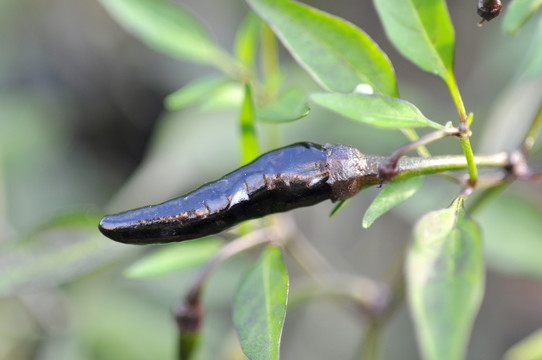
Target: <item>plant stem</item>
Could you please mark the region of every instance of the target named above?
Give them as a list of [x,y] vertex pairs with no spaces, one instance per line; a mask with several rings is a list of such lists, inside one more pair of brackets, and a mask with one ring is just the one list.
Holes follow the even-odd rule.
[[256,133],[255,116],[255,110],[251,86],[247,83],[245,86],[245,93],[239,116],[241,138],[240,145],[240,161],[241,165],[244,165],[255,159],[259,154],[259,145]]
[[467,116],[466,110],[461,96],[454,75],[451,71],[449,75],[445,80],[445,84],[446,83],[448,87],[452,98],[457,109],[461,125],[466,128]]
[[280,78],[280,73],[278,61],[277,44],[275,34],[268,24],[262,23],[261,40],[261,64],[263,76],[263,81],[267,96],[275,97],[278,90]]
[[504,180],[503,182],[493,187],[487,189],[479,196],[474,200],[468,208],[468,213],[471,215],[477,211],[491,199],[496,197],[502,193],[512,182]]
[[469,181],[470,186],[474,187],[476,183],[478,175],[471,144],[469,139],[470,133],[469,129],[472,119],[471,117],[469,122],[465,107],[454,76],[453,72],[450,72],[448,77],[445,80],[458,112],[460,121],[461,139],[461,145],[467,161],[470,180]]
[[494,186],[487,189],[469,206],[469,213],[472,213],[476,211],[490,199],[495,197],[502,193],[511,183],[514,177],[525,178],[536,181],[540,179],[542,175],[533,173],[527,166],[526,159],[530,153],[535,143],[542,125],[542,101],[525,135],[519,151],[512,154],[509,163],[511,167],[510,171],[512,178],[508,177],[504,178]]
[[382,183],[392,180],[397,174],[397,163],[402,156],[411,151],[419,148],[419,147],[447,136],[460,134],[459,129],[455,128],[445,128],[427,134],[412,141],[402,146],[393,152],[388,159],[388,160],[381,165],[379,171],[379,175]]
[[379,346],[381,334],[381,325],[378,319],[369,322],[365,331],[361,345],[360,355],[359,360],[377,360],[380,358],[379,353]]
[[273,232],[267,229],[259,229],[261,230],[256,230],[229,243],[220,249],[220,251],[208,262],[202,267],[196,277],[186,298],[187,303],[198,303],[201,290],[205,281],[213,270],[224,261],[239,253],[251,248],[271,241],[274,239]]
[[[442,157],[420,158],[404,158],[399,160],[398,165],[399,172],[396,178],[401,179],[416,176],[436,173],[444,171],[457,170],[468,168],[469,165],[464,156],[443,156]],[[504,153],[498,153],[498,154],[483,156],[477,156],[473,157],[473,162],[476,166],[485,167],[494,167],[505,168],[509,163],[508,154]]]
[[[410,128],[404,128],[406,129],[401,129],[401,132],[406,136],[409,141],[413,142],[419,139],[419,137],[417,133],[414,129]],[[426,157],[430,157],[431,155],[427,148],[425,146],[421,145],[416,149],[418,153],[419,156]]]
[[238,79],[243,77],[245,72],[244,67],[238,60],[234,58],[228,53],[224,51],[216,51],[213,58],[213,64],[227,75],[233,79]]
[[389,292],[388,288],[384,285],[370,279],[360,276],[336,272],[321,273],[317,278],[311,274],[304,279],[296,282],[292,295],[288,301],[288,309],[292,309],[317,297],[324,297],[335,298],[349,301],[349,305],[354,305],[354,309],[357,314],[367,316],[365,317],[372,319],[376,317],[388,300]]
[[522,147],[522,151],[525,157],[529,155],[536,141],[540,128],[542,125],[542,101],[537,112],[531,123],[531,124],[524,138]]
[[390,165],[395,166],[400,158],[407,153],[427,144],[445,137],[453,135],[460,135],[459,129],[455,128],[445,128],[427,134],[411,142],[406,144],[395,151],[390,155],[389,159]]
[[278,215],[279,223],[277,224],[281,229],[285,229],[286,238],[285,248],[294,259],[306,272],[317,280],[319,275],[323,273],[335,272],[336,271],[333,267],[305,236],[300,232],[291,217],[283,216]]
[[469,183],[471,187],[475,187],[478,176],[477,168],[476,163],[470,142],[469,138],[467,136],[463,136],[460,140],[467,164],[469,176]]
[[[455,156],[415,157],[405,157],[398,160],[394,172],[393,180],[398,180],[416,176],[434,174],[454,170],[469,169],[469,164],[464,156]],[[382,178],[381,167],[389,165],[389,158],[377,156],[373,156],[365,155],[362,160],[364,170],[357,177],[361,186],[367,186],[380,184],[384,180],[392,180]],[[486,167],[506,168],[510,163],[508,153],[497,153],[497,154],[478,156],[473,156],[473,162],[475,166]]]

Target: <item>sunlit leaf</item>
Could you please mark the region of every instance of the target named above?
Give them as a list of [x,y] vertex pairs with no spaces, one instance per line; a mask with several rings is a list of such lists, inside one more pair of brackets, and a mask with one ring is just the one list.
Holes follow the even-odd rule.
[[146,278],[164,275],[198,266],[207,261],[215,254],[216,254],[223,244],[223,241],[217,237],[208,237],[206,238],[178,243],[161,247],[161,248],[133,264],[125,270],[125,276],[132,278]]
[[250,84],[245,84],[245,95],[241,109],[240,117],[241,131],[241,164],[245,164],[253,160],[259,155],[258,144],[255,127],[255,113]]
[[245,96],[244,86],[241,83],[230,81],[217,88],[207,97],[203,99],[198,107],[199,110],[204,111],[217,111],[227,109],[235,109],[240,107]]
[[429,126],[438,129],[444,127],[428,119],[412,104],[404,100],[381,95],[344,94],[336,93],[315,93],[310,96],[311,100],[346,117],[375,126],[383,128],[394,128],[424,127]]
[[471,330],[483,296],[484,284],[484,271],[481,235],[478,225],[467,217],[463,209],[463,197],[458,197],[449,208],[428,213],[417,222],[414,232],[414,239],[407,253],[406,272],[408,301],[415,325],[418,342],[424,360],[460,360],[464,358]]
[[522,197],[509,194],[504,194],[489,205],[481,209],[477,216],[484,232],[485,244],[485,254],[489,266],[496,270],[514,275],[542,277],[542,261],[539,260],[542,253],[542,210],[532,202]]
[[303,4],[288,0],[246,0],[252,7],[273,29],[282,42],[301,66],[305,68],[312,77],[326,89],[339,92],[351,92],[360,84],[368,84],[380,93],[391,96],[397,95],[394,71],[387,57],[377,45],[362,31],[352,24],[344,20]]
[[383,188],[375,198],[365,213],[363,218],[362,225],[365,228],[370,227],[375,220],[379,217],[415,194],[420,189],[423,184],[423,176],[418,176],[412,178],[391,182]]
[[507,351],[502,360],[538,360],[542,359],[542,329],[540,329],[535,332],[526,338],[522,340]]
[[374,0],[375,5],[389,39],[402,54],[425,71],[436,74],[446,80],[452,72],[454,45],[454,30],[444,0]]
[[225,77],[217,76],[210,76],[197,79],[169,95],[165,98],[164,103],[165,107],[169,110],[178,110],[184,107],[200,102],[213,96],[220,88],[228,83],[228,81]]
[[542,6],[542,0],[513,0],[508,6],[506,10],[504,19],[503,24],[503,29],[510,34],[517,33],[521,28]]
[[261,20],[252,12],[250,12],[240,25],[236,35],[234,46],[235,56],[246,66],[253,67],[254,65],[261,25]]
[[264,104],[256,107],[256,114],[257,118],[263,121],[274,122],[285,122],[297,120],[308,115],[310,109],[305,100],[305,94],[301,89],[295,88],[289,88],[284,91],[272,102],[268,104]]
[[278,359],[280,341],[286,309],[288,289],[288,278],[280,249],[271,245],[264,250],[257,262],[245,276],[235,294],[233,305],[233,319],[243,351],[251,359],[265,360]]
[[173,56],[204,63],[215,63],[225,55],[212,40],[203,24],[191,14],[179,6],[165,0],[99,0],[111,15],[117,21],[127,30],[139,38],[149,46],[157,50]]

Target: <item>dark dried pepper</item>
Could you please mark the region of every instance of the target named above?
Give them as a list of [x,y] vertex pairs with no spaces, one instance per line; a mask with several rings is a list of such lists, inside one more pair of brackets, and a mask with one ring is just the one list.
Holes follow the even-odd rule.
[[185,195],[158,205],[144,207],[113,215],[105,216],[100,223],[99,228],[104,235],[119,242],[134,244],[167,243],[192,239],[220,232],[245,220],[257,218],[270,214],[312,205],[328,199],[334,201],[347,198],[357,193],[361,189],[360,177],[364,174],[363,155],[355,148],[340,144],[327,144],[323,146],[306,142],[292,145],[266,153],[248,164],[213,182],[204,185]]

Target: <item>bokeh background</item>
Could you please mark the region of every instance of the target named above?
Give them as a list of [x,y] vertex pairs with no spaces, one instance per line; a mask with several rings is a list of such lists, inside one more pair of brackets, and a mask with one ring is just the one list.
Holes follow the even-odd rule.
[[[234,89],[220,97],[177,111],[164,111],[163,97],[201,76],[218,72],[213,68],[179,60],[154,51],[120,27],[97,1],[43,0],[1,0],[0,13],[0,359],[174,359],[176,338],[171,309],[185,292],[195,271],[186,271],[150,279],[129,279],[122,274],[127,265],[158,248],[115,244],[99,234],[94,219],[104,213],[161,202],[229,172],[238,165],[238,121],[239,93]],[[519,183],[474,217],[483,223],[489,263],[485,299],[476,322],[467,359],[499,359],[513,345],[542,326],[542,253],[541,224],[542,192],[537,184]],[[513,149],[541,101],[542,78],[525,76],[536,40],[538,16],[513,37],[502,32],[502,16],[477,28],[476,0],[447,2],[456,30],[456,75],[468,110],[475,113],[473,142],[479,153]],[[328,216],[334,205],[328,202],[291,213],[310,241],[340,270],[385,281],[409,240],[412,224],[423,212],[448,206],[460,188],[440,178],[428,180],[415,197],[380,219],[368,230],[361,230],[361,217],[378,189],[364,190],[331,220]],[[318,299],[287,312],[281,352],[283,359],[354,359],[364,330],[364,322],[332,299]],[[456,112],[445,87],[437,77],[424,73],[402,58],[387,40],[371,1],[338,0],[333,2],[316,0],[309,4],[351,21],[367,32],[387,53],[395,67],[401,96],[417,105],[428,118],[443,124],[457,119]],[[309,117],[273,128],[284,144],[303,141],[350,143],[366,153],[386,155],[405,142],[402,134],[366,127],[314,106]],[[231,297],[243,272],[251,265],[257,252],[229,261],[214,274],[204,293],[206,340],[199,359],[241,359],[231,323]],[[202,19],[222,47],[231,51],[237,27],[249,10],[243,0],[192,0],[176,1]],[[386,329],[382,345],[384,359],[419,359],[408,309],[403,305]],[[319,88],[281,48],[281,61],[289,83],[297,83],[309,92]],[[429,148],[434,154],[461,153],[457,141],[445,140]],[[76,221],[56,216],[74,211],[79,214]],[[292,278],[301,273],[294,263],[288,263]]]

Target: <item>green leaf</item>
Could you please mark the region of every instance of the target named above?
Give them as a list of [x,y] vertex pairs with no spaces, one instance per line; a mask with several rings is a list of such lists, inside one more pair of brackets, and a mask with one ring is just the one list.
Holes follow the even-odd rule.
[[453,64],[454,40],[454,30],[447,10],[445,1],[441,0],[373,0],[388,37],[395,47],[408,59],[425,71],[435,74],[446,80],[452,72]]
[[542,277],[542,262],[540,256],[542,252],[542,210],[529,199],[510,194],[503,194],[489,206],[482,208],[477,216],[484,231],[485,243],[485,254],[489,266],[494,269],[506,273],[518,276],[527,276]]
[[484,271],[481,236],[478,225],[467,217],[463,209],[463,197],[458,197],[449,208],[431,212],[420,219],[414,228],[414,240],[407,253],[406,268],[407,292],[410,309],[415,325],[418,341],[424,360],[460,360],[464,358],[472,326],[483,296],[484,284]]
[[308,115],[310,109],[305,100],[305,94],[300,88],[290,88],[282,92],[275,101],[268,104],[263,104],[256,107],[256,115],[258,119],[268,122],[287,122],[297,120]]
[[106,241],[97,231],[95,222],[92,229],[59,228],[41,232],[19,243],[2,246],[0,250],[0,266],[2,274],[0,278],[0,297],[15,294],[22,291],[31,290],[59,285],[108,263],[130,256],[134,252],[122,245],[111,241]]
[[363,218],[362,225],[365,228],[370,227],[375,220],[379,217],[415,194],[420,189],[423,184],[423,175],[411,178],[392,182],[384,187],[375,198],[365,213]]
[[542,329],[540,329],[535,332],[515,345],[507,351],[502,360],[538,360],[542,359]]
[[261,26],[261,20],[251,11],[245,18],[239,27],[236,36],[234,46],[234,51],[237,58],[240,61],[246,66],[253,69],[255,59]]
[[100,213],[94,211],[86,210],[79,211],[70,211],[58,214],[54,216],[36,228],[32,233],[35,234],[42,231],[50,229],[59,228],[77,227],[82,228],[92,228],[94,229],[99,222],[103,215],[100,211]]
[[352,24],[344,20],[303,4],[287,0],[247,0],[254,10],[269,24],[285,46],[302,67],[320,84],[328,90],[340,92],[351,92],[360,84],[368,84],[380,93],[391,96],[397,96],[396,82],[393,68],[387,57],[368,35]]
[[239,108],[243,101],[245,94],[244,85],[240,83],[232,81],[229,81],[220,86],[207,97],[202,100],[198,108],[202,111],[214,111],[228,109]]
[[208,237],[192,241],[188,241],[165,246],[134,263],[124,271],[125,276],[131,278],[146,278],[164,275],[198,266],[206,262],[216,254],[223,244],[223,241],[217,237]]
[[517,33],[521,28],[542,6],[542,0],[514,0],[508,5],[503,22],[503,28],[507,33],[512,34]]
[[240,117],[241,131],[241,164],[243,165],[251,161],[257,157],[259,153],[255,127],[255,114],[250,84],[249,86],[248,82],[245,86],[245,95],[241,109]]
[[0,270],[2,274],[0,278],[0,297],[13,294],[24,290],[54,286],[68,281],[80,275],[91,271],[103,265],[133,254],[120,244],[104,240],[97,230],[97,225],[104,214],[88,210],[65,212],[54,216],[34,228],[30,229],[18,239],[0,245]]
[[229,82],[225,77],[219,76],[211,76],[207,77],[203,77],[195,80],[169,95],[165,98],[164,103],[165,107],[169,110],[178,110],[185,107],[202,101],[212,96],[222,87]]
[[437,129],[443,128],[443,126],[428,119],[412,104],[404,100],[380,95],[345,94],[335,93],[314,93],[309,97],[316,103],[349,118],[378,127],[395,129],[399,128],[422,127],[428,126]]
[[202,63],[218,63],[225,55],[211,39],[205,27],[191,14],[179,6],[164,0],[99,0],[113,18],[117,21],[128,31],[139,38],[151,48],[178,58],[190,60]]
[[245,276],[235,294],[233,304],[233,319],[243,351],[251,359],[265,360],[279,359],[279,348],[286,308],[288,289],[288,278],[280,249],[274,246],[270,246],[265,249],[256,263]]
[[339,201],[339,202],[330,213],[329,218],[331,218],[335,216],[352,198],[351,196],[350,198],[344,199]]

